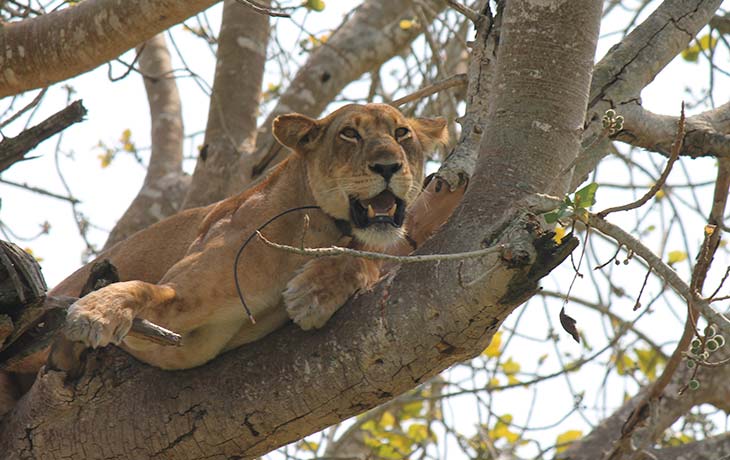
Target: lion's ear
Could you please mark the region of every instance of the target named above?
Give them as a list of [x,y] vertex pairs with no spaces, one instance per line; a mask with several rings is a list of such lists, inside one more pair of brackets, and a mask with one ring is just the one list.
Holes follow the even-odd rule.
[[304,146],[315,138],[318,130],[318,125],[317,121],[306,116],[294,113],[278,116],[273,122],[273,133],[276,139],[283,145],[293,150],[297,150]]
[[447,122],[445,118],[441,117],[435,118],[418,118],[410,119],[409,121],[425,153],[430,153],[438,146],[445,146],[448,142],[449,135],[447,128]]

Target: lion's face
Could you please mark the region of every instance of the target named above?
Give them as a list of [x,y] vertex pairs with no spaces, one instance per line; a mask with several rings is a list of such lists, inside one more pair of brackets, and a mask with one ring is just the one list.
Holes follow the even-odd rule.
[[274,134],[280,142],[304,157],[307,168],[308,182],[317,204],[332,217],[350,222],[355,238],[371,246],[386,247],[402,236],[406,210],[420,191],[426,153],[438,143],[445,143],[447,134],[445,119],[408,119],[395,108],[382,104],[356,105],[352,104],[339,109],[321,120],[314,120],[298,114],[280,116],[274,122]]

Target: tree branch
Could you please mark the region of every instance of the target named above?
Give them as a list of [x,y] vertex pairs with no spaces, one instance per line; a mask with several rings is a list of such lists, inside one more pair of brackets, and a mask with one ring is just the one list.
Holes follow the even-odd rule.
[[[232,0],[225,0],[223,8],[223,14],[216,58],[217,63],[210,104],[203,148],[196,163],[195,170],[182,207],[186,209],[206,205],[241,191],[239,173],[236,167],[243,153],[251,151],[256,141],[257,117],[265,64],[267,44],[269,40],[269,18]],[[270,5],[270,0],[265,0],[263,4]]]
[[158,34],[139,47],[139,68],[143,78],[150,110],[151,132],[151,151],[149,164],[143,185],[137,195],[112,230],[103,248],[108,248],[130,236],[134,233],[176,212],[180,207],[190,179],[182,173],[182,161],[183,139],[184,133],[180,97],[175,79],[171,77],[172,65],[164,34]]
[[[601,139],[606,137],[600,122],[605,110],[614,109],[625,118],[623,105],[636,105],[641,92],[670,61],[685,48],[691,39],[707,24],[721,4],[721,0],[665,0],[650,16],[623,39],[619,46],[612,48],[602,60],[595,66],[588,109],[582,139],[584,150],[573,169],[573,179],[570,187],[572,191],[585,180],[598,163],[607,153],[607,149],[603,148]],[[665,138],[666,145],[670,145],[674,132],[672,127]]]
[[88,71],[112,59],[156,34],[214,4],[217,0],[129,0],[122,2],[114,0],[89,0],[70,7],[30,19],[6,24],[0,29],[0,48],[7,51],[0,56],[0,66],[4,69],[0,77],[0,98],[36,88],[44,87]]
[[79,99],[68,106],[35,126],[27,129],[22,132],[17,136],[12,138],[4,138],[0,143],[0,173],[16,162],[22,160],[25,155],[43,141],[60,132],[75,123],[81,121],[87,112],[82,103]]
[[[721,157],[730,157],[730,102],[719,107],[687,118],[683,146],[679,154],[693,158],[706,156]],[[635,101],[623,104],[618,110],[625,119],[623,130],[617,134],[616,139],[634,146],[643,148],[669,156],[671,149],[673,128],[679,119],[673,116],[655,114],[645,109]]]

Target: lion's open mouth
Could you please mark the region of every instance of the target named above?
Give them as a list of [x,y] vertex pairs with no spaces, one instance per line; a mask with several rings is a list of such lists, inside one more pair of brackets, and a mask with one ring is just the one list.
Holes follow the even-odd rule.
[[359,228],[365,228],[374,224],[382,224],[386,223],[398,228],[403,225],[405,214],[405,203],[389,190],[386,190],[371,198],[363,200],[359,200],[353,197],[350,198],[350,213],[351,219],[354,225]]

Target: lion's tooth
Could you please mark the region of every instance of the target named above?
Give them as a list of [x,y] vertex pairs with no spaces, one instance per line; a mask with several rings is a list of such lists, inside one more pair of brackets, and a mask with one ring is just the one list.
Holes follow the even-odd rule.
[[372,205],[369,204],[367,210],[367,214],[370,219],[374,218],[376,214],[372,206]]
[[387,215],[392,218],[395,214],[396,213],[397,205],[395,204],[393,204],[391,208],[388,210]]

